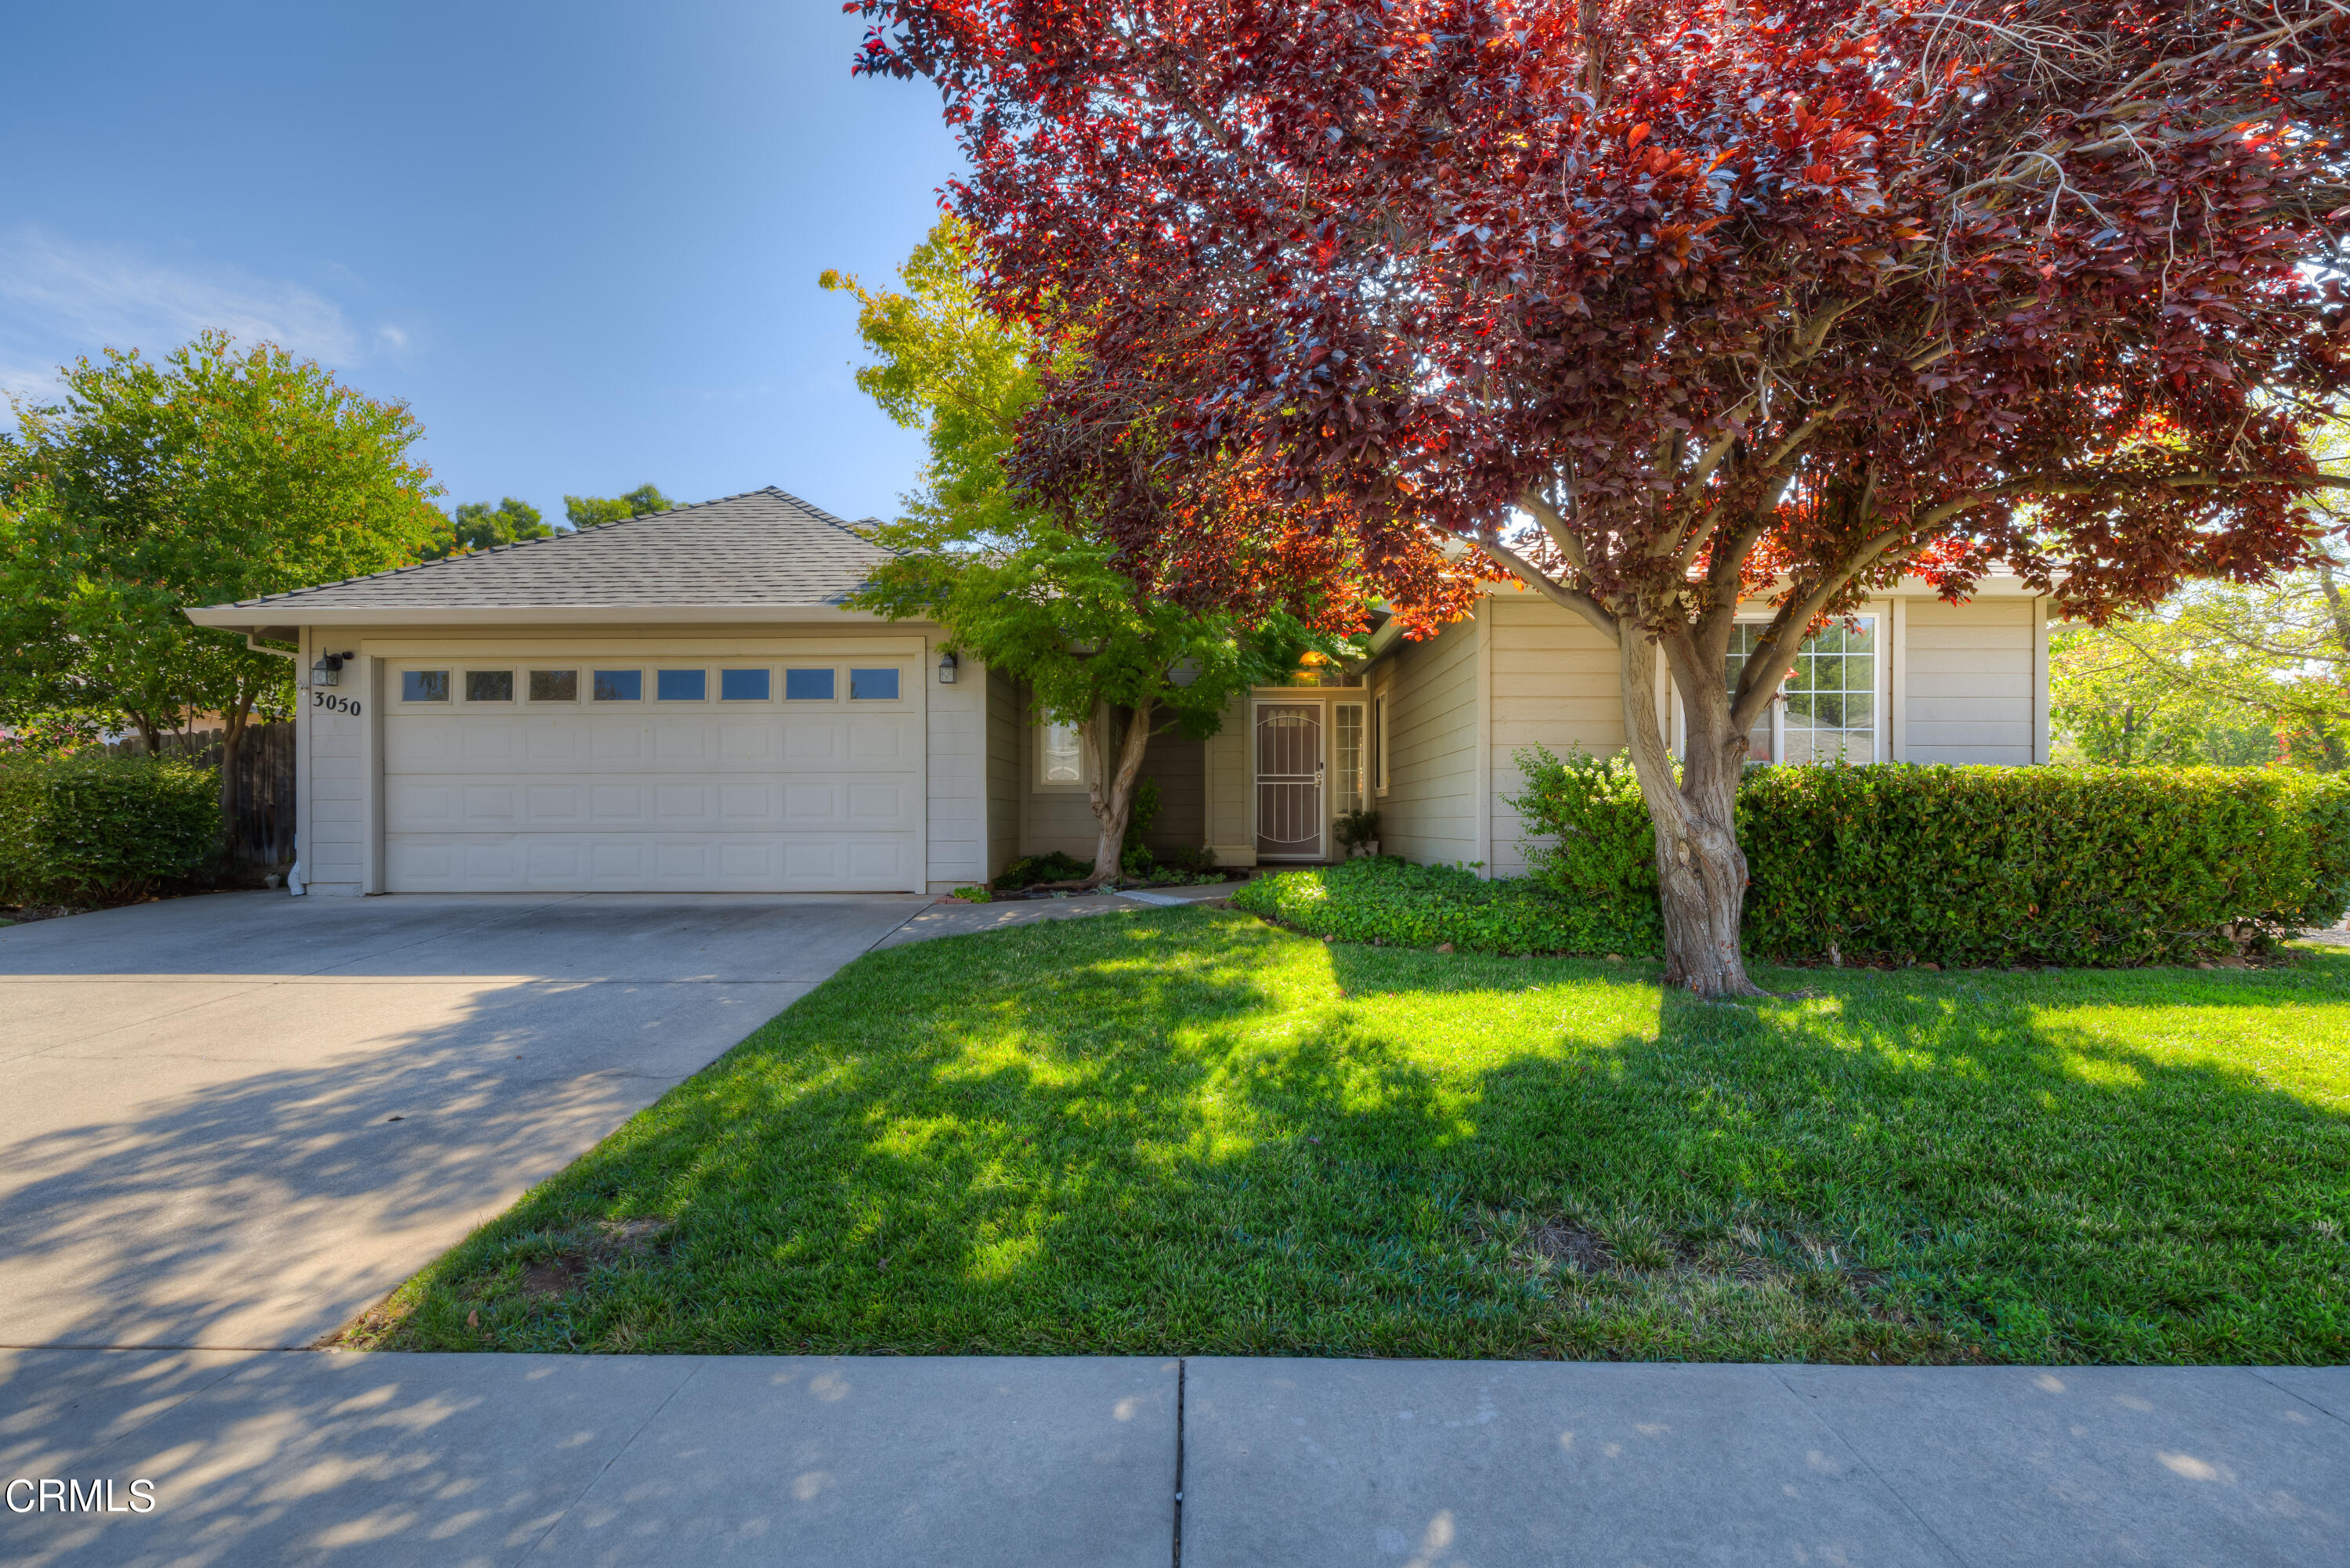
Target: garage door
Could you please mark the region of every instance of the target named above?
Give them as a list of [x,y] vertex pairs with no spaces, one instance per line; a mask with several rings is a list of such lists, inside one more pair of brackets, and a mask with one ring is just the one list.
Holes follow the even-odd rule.
[[904,889],[920,887],[923,692],[910,658],[774,656],[403,660],[388,665],[383,742],[386,886],[395,891],[819,891]]

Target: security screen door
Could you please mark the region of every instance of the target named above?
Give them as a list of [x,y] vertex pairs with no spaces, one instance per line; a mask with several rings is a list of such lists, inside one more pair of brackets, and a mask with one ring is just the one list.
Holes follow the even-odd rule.
[[1315,859],[1323,858],[1324,809],[1323,720],[1320,703],[1263,703],[1255,710],[1254,735],[1257,805],[1256,849],[1261,857]]

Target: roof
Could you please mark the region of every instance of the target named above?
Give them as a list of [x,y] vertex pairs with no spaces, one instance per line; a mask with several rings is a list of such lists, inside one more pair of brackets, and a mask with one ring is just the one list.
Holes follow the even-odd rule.
[[833,607],[862,585],[889,552],[855,533],[848,524],[782,490],[770,487],[597,526],[193,612],[210,622],[226,611],[260,611],[268,618],[299,623],[317,611],[750,609]]

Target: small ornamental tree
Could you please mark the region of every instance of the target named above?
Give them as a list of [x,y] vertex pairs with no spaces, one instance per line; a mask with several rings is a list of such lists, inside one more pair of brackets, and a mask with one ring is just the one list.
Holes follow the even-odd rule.
[[[1170,461],[1211,462],[1251,452],[1278,494],[1336,500],[1369,542],[1438,528],[1617,643],[1624,729],[1655,833],[1669,981],[1705,994],[1749,992],[1738,936],[1746,871],[1731,806],[1750,734],[1808,634],[1907,571],[1958,599],[1999,562],[2088,622],[2154,602],[2190,577],[2259,581],[2311,556],[2309,431],[2350,380],[2350,306],[2340,235],[2350,216],[2350,13],[2326,0],[854,0],[871,24],[859,68],[935,79],[970,160],[955,199],[981,239],[994,306],[1088,343],[1086,375],[1048,379],[1014,467],[1048,491],[1106,406],[1159,408]],[[1684,699],[1688,744],[1678,779],[1655,710],[1660,657]],[[1776,608],[1757,646],[1724,681],[1737,605],[1763,595]],[[1126,545],[1163,528],[1145,490],[1102,522]]]
[[[1344,652],[1336,632],[1362,621],[1356,571],[1330,550],[1272,529],[1273,548],[1216,550],[1212,562],[1163,548],[1147,563],[1162,580],[1213,583],[1218,607],[1202,612],[1144,587],[1119,550],[1082,526],[1086,496],[1072,494],[1071,516],[1011,487],[1002,462],[1039,386],[1034,335],[992,315],[976,296],[967,233],[949,218],[917,249],[900,274],[905,291],[868,292],[851,276],[827,271],[819,282],[859,301],[858,330],[876,361],[857,370],[857,381],[897,422],[924,431],[930,458],[903,519],[875,529],[876,540],[898,553],[848,604],[894,619],[928,618],[946,628],[955,649],[1026,683],[1039,717],[1075,727],[1085,758],[1084,779],[1099,833],[1090,882],[1117,877],[1149,738],[1162,728],[1197,736],[1215,732],[1232,698],[1251,683],[1283,679],[1306,651]],[[1259,531],[1191,529],[1209,543],[1254,541]]]

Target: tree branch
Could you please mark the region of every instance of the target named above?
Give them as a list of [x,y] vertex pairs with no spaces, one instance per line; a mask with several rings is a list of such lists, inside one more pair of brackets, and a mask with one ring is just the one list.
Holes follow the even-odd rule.
[[1579,614],[1607,636],[1611,643],[1620,646],[1620,634],[1613,618],[1594,596],[1556,582],[1491,535],[1490,529],[1476,541],[1488,556],[1521,581],[1561,607]]

